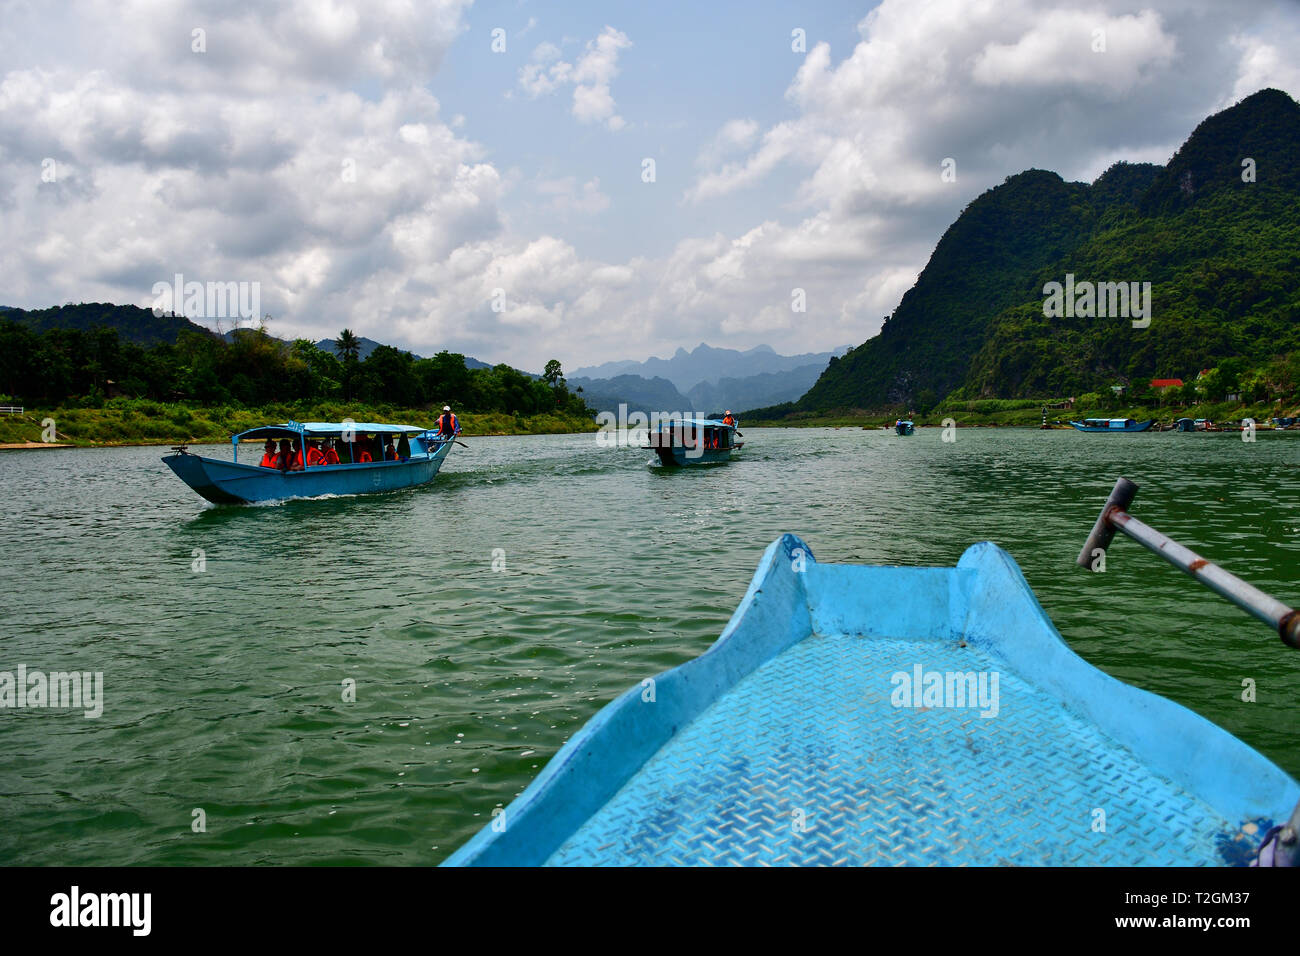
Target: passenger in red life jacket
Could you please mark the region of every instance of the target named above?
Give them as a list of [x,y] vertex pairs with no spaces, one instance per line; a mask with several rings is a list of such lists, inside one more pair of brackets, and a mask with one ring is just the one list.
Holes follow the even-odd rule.
[[370,444],[369,436],[363,436],[363,440],[358,443],[360,449],[357,459],[357,463],[369,463],[373,462],[373,458],[369,450]]
[[727,410],[724,417],[723,421],[726,425],[730,426],[734,426],[736,422],[730,410]]
[[438,433],[440,437],[453,437],[460,434],[460,428],[457,416],[451,411],[450,406],[445,405],[442,414],[438,420]]
[[264,454],[259,467],[273,468],[277,468],[276,459],[276,447],[273,439],[268,438],[264,445]]
[[383,460],[388,461],[393,461],[397,460],[397,454],[392,442],[391,436],[386,436],[383,441]]
[[326,464],[326,455],[321,451],[319,441],[308,442],[307,461],[308,467],[316,467]]
[[279,452],[275,459],[275,467],[283,471],[291,470],[293,462],[293,453],[290,441],[287,439],[282,439],[279,444]]
[[328,444],[324,456],[326,465],[335,465],[340,464],[340,458],[334,444],[332,439]]

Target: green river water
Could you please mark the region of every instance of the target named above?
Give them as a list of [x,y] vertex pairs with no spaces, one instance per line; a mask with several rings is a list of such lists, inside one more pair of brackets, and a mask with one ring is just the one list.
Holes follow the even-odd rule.
[[[951,566],[970,543],[990,538],[1011,552],[1072,649],[1113,676],[1176,700],[1233,732],[1296,776],[1299,657],[1261,625],[1124,538],[1111,547],[1106,574],[1089,574],[1072,563],[1117,475],[1140,484],[1134,514],[1290,604],[1299,600],[1300,434],[1177,434],[1096,435],[1023,429],[961,429],[950,444],[933,428],[904,439],[877,429],[749,429],[742,453],[729,466],[673,471],[647,465],[648,451],[598,447],[592,435],[467,439],[432,485],[402,493],[220,508],[198,498],[160,462],[161,448],[1,452],[0,669],[102,671],[103,716],[47,709],[0,709],[0,864],[433,864],[443,859],[520,792],[573,733],[604,704],[638,681],[700,654],[716,638],[744,592],[764,547],[783,531],[800,533],[821,561]],[[1257,682],[1257,701],[1241,701],[1243,678]],[[206,832],[193,832],[196,808],[206,816]],[[356,681],[355,701],[344,700],[344,681]],[[229,446],[194,451],[226,458]]]

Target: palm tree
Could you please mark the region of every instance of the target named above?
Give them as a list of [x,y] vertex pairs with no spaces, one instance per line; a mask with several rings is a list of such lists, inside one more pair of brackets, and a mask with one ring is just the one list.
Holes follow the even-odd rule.
[[359,359],[360,344],[358,339],[350,329],[344,328],[334,342],[336,351],[345,362],[349,359],[355,361]]

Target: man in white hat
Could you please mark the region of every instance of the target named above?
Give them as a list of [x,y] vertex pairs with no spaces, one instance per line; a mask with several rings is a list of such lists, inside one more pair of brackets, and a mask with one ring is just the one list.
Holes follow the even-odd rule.
[[451,410],[449,405],[445,405],[443,409],[443,413],[438,420],[438,432],[440,437],[453,437],[460,434],[460,428],[457,416]]

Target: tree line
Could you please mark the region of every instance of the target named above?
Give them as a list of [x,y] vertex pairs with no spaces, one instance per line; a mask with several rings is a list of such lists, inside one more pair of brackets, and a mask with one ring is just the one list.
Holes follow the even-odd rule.
[[99,327],[87,330],[60,328],[36,331],[21,323],[0,318],[0,390],[9,400],[36,406],[77,404],[94,407],[115,396],[204,405],[256,406],[317,400],[339,400],[409,408],[439,408],[445,403],[464,411],[530,415],[548,413],[591,415],[580,393],[568,390],[559,361],[551,360],[539,379],[506,365],[468,369],[462,354],[445,351],[424,359],[390,346],[378,346],[362,360],[357,336],[345,329],[335,341],[334,355],[303,338],[288,343],[261,330],[240,329],[228,339],[201,332],[182,330],[174,342],[145,347],[123,339],[115,328]]

